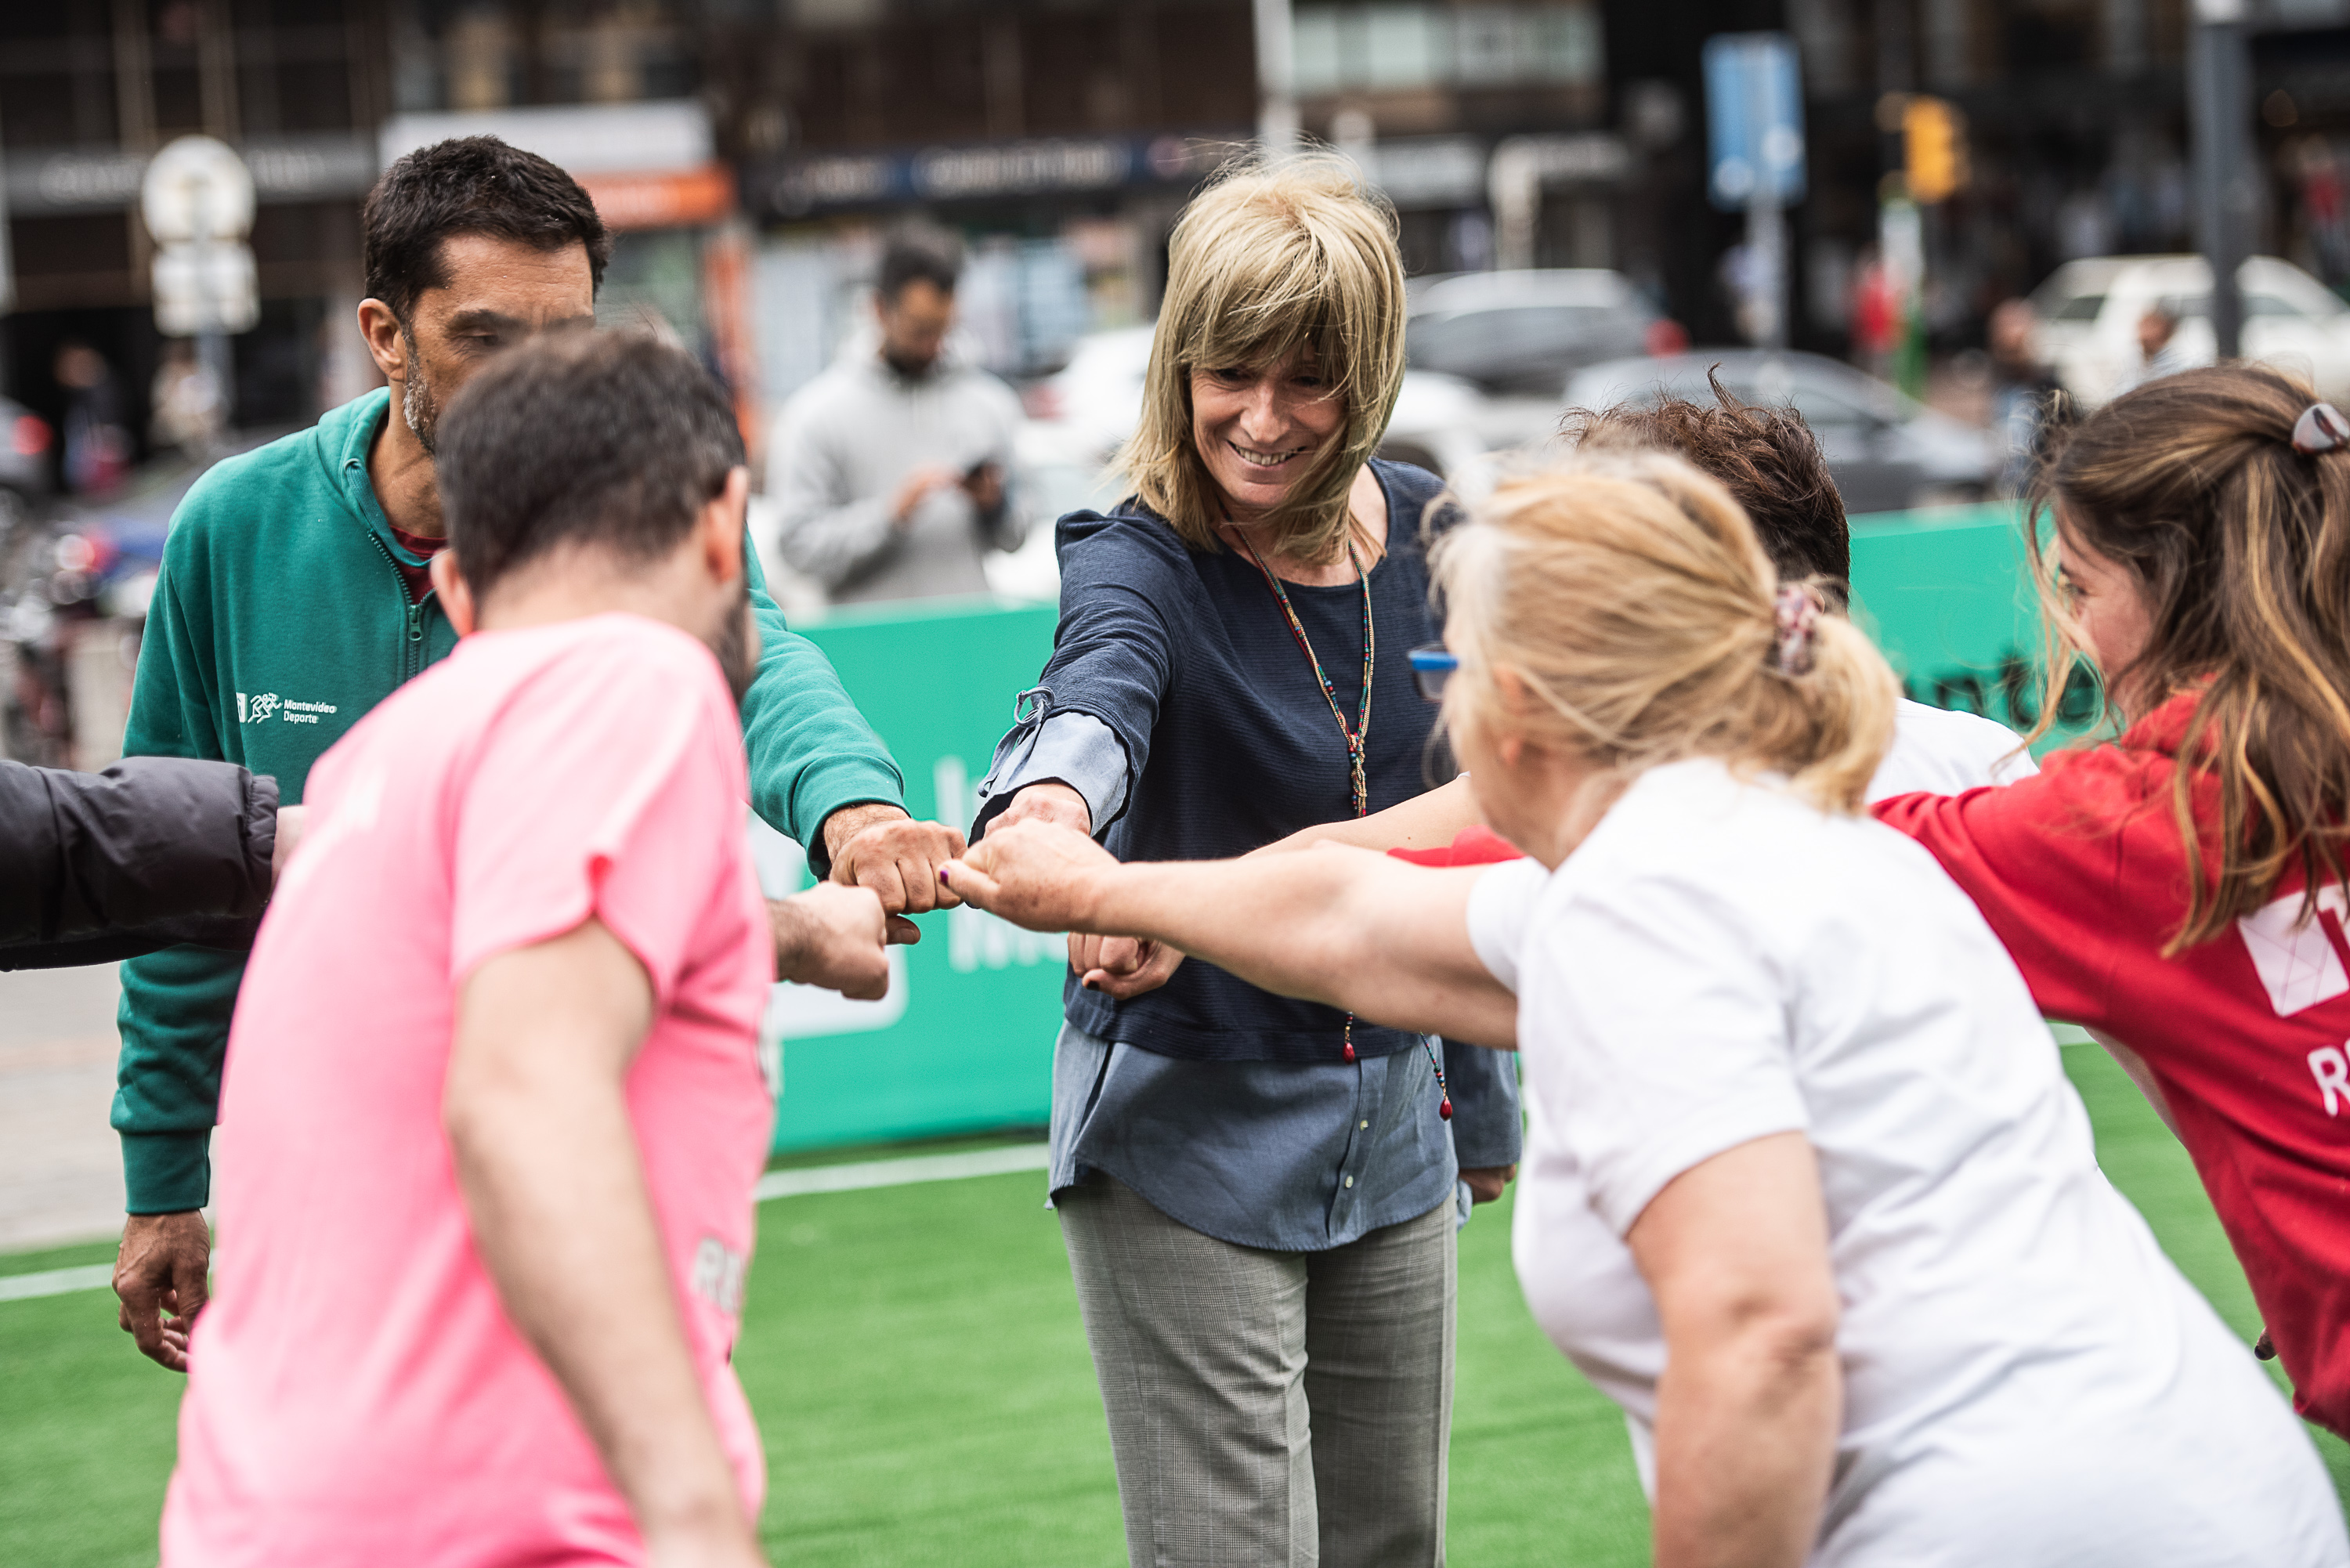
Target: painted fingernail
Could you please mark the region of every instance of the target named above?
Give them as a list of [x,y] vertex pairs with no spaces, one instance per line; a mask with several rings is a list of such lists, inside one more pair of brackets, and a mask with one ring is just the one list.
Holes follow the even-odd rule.
[[947,867],[941,866],[939,869],[939,879],[943,885],[949,881],[949,872]]

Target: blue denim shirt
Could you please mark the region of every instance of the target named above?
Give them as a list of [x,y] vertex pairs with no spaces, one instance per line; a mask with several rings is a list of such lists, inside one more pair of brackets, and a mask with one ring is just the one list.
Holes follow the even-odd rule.
[[[1521,1138],[1514,1056],[1355,1023],[1356,1062],[1341,1059],[1342,1012],[1275,997],[1194,960],[1165,991],[1120,1005],[1071,986],[1055,1063],[1051,1187],[1056,1195],[1098,1170],[1118,1179],[1178,1222],[1233,1243],[1284,1251],[1325,1251],[1420,1215],[1454,1196],[1458,1169],[1514,1163]],[[1130,501],[1106,518],[1079,513],[1062,522],[1063,611],[1052,661],[982,785],[974,837],[1021,786],[1049,780],[1067,784],[1086,797],[1097,833],[1122,858],[1195,858],[1235,855],[1347,812],[1347,755],[1325,697],[1262,577],[1244,559],[1189,552],[1166,524]],[[1388,555],[1369,578],[1377,607],[1378,669],[1368,780],[1374,810],[1421,792],[1431,712],[1413,689],[1404,650],[1437,635],[1428,607],[1422,520],[1440,503],[1440,481],[1401,464],[1373,463],[1389,506]],[[1359,588],[1292,590],[1344,711],[1353,713],[1364,668]],[[1444,1061],[1456,1114],[1443,1121],[1429,1046]]]
[[1241,1245],[1285,1251],[1326,1251],[1422,1214],[1454,1195],[1458,1168],[1511,1165],[1520,1158],[1520,1127],[1515,1054],[1438,1041],[1456,1109],[1449,1125],[1438,1114],[1439,1096],[1428,1054],[1420,1049],[1330,1064],[1192,1061],[1104,1041],[1067,1023],[1055,1044],[1050,1136],[1050,1190],[1056,1196],[1097,1169],[1118,1179],[1170,1218],[1201,1232]]

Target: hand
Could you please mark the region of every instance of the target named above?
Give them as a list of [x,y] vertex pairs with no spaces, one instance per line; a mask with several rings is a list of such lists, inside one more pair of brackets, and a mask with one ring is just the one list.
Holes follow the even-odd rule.
[[1070,968],[1079,975],[1082,985],[1123,1002],[1163,986],[1184,960],[1183,953],[1167,944],[1146,939],[1072,933],[1068,940]]
[[272,864],[273,887],[282,879],[286,867],[300,844],[306,826],[306,809],[301,805],[280,805],[276,814]]
[[1459,1172],[1460,1179],[1469,1186],[1473,1204],[1482,1204],[1497,1200],[1518,1170],[1515,1163],[1504,1166],[1487,1168],[1461,1168]]
[[994,513],[1003,505],[1004,498],[1003,469],[993,462],[983,464],[956,481],[983,515]]
[[[822,883],[787,899],[769,903],[778,979],[835,990],[855,1000],[878,1001],[887,994],[889,974],[886,947],[892,935],[878,895],[868,888]],[[900,919],[912,937],[901,940],[919,940],[919,929]]]
[[901,531],[910,524],[914,512],[930,493],[941,488],[961,484],[961,475],[943,464],[919,464],[904,476],[891,502],[891,521]]
[[889,914],[918,914],[959,904],[962,898],[940,881],[939,867],[965,848],[961,831],[944,824],[916,822],[894,804],[869,803],[843,808],[826,819],[823,831],[832,859],[831,880],[845,886],[861,886],[875,891]]
[[1034,819],[1007,826],[998,824],[958,860],[951,861],[941,872],[967,901],[1035,931],[1063,931],[1083,925],[1094,900],[1096,878],[1118,867],[1115,858],[1084,834]]
[[1091,836],[1090,809],[1084,795],[1072,786],[1055,780],[1024,785],[1015,793],[1006,809],[990,821],[983,837],[1014,823],[1037,820]]
[[132,1334],[140,1352],[172,1371],[186,1372],[188,1335],[195,1318],[207,1301],[211,1235],[201,1211],[128,1216],[111,1284],[120,1302],[119,1326]]

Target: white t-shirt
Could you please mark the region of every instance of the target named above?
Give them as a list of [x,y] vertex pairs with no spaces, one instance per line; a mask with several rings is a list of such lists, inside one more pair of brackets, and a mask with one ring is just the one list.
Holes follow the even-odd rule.
[[1898,704],[1895,739],[1871,783],[1867,797],[1872,801],[1908,793],[1954,794],[1990,784],[2006,784],[2038,772],[2020,736],[1996,721],[1964,711],[1944,710],[1903,699]]
[[1530,1125],[1514,1231],[1514,1261],[1530,1309],[1548,1334],[1629,1416],[1644,1480],[1653,1490],[1652,1415],[1666,1350],[1652,1299],[1622,1239],[1655,1195],[1678,1174],[1757,1137],[1800,1130],[1818,1158],[1840,1298],[1845,1409],[1832,1492],[1814,1563],[2314,1566],[2350,1563],[2340,1510],[2312,1444],[2249,1354],[2163,1256],[2145,1223],[2097,1170],[2086,1116],[2020,975],[1972,904],[1917,844],[1868,819],[1825,814],[1766,782],[1739,782],[1720,763],[1696,760],[1639,777],[1556,874],[1523,860],[1489,871],[1470,903],[1471,937],[1492,972],[1516,989]]

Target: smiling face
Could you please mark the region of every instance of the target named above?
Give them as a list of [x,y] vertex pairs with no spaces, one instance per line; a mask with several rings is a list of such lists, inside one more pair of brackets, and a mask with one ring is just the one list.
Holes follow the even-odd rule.
[[1246,523],[1279,505],[1293,483],[1312,466],[1314,458],[1343,430],[1347,410],[1307,351],[1268,366],[1196,369],[1191,372],[1193,440],[1197,451],[1232,521]]
[[2058,546],[2070,628],[2075,639],[2104,673],[2116,707],[2128,718],[2140,717],[2151,703],[2146,701],[2131,670],[2145,655],[2153,635],[2153,609],[2141,577],[2132,567],[2095,550],[2071,528],[2060,527]]

